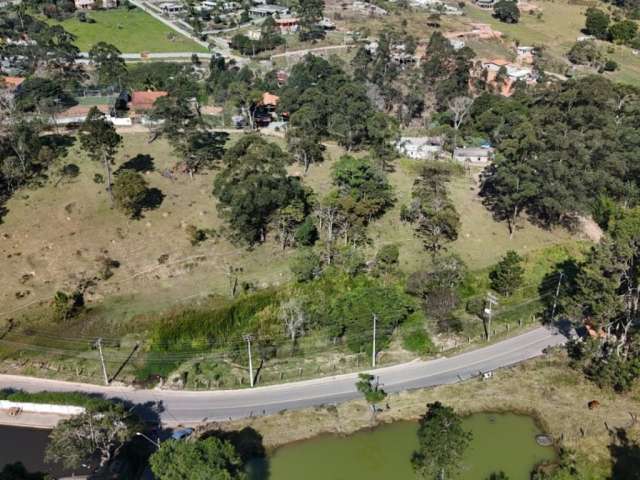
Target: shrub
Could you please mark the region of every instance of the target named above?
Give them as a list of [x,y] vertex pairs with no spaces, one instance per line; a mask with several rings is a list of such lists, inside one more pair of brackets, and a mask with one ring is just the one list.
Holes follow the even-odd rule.
[[307,282],[312,280],[320,274],[322,265],[319,255],[310,249],[301,249],[291,260],[290,265],[290,269],[293,274],[295,279],[299,282]]
[[113,194],[116,207],[126,214],[133,218],[139,217],[144,205],[145,200],[148,192],[147,183],[141,174],[132,170],[124,170],[116,176],[113,186]]

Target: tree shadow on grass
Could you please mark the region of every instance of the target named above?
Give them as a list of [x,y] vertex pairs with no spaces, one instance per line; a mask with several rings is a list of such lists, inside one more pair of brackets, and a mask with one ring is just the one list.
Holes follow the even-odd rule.
[[148,189],[144,199],[142,203],[142,210],[153,210],[159,208],[165,198],[165,194],[158,188],[153,187]]
[[612,480],[640,480],[640,444],[629,438],[625,429],[621,428],[617,428],[612,436],[612,442],[609,446],[609,450],[613,461]]
[[116,172],[116,174],[124,170],[132,170],[138,172],[154,171],[155,167],[154,160],[152,156],[147,154],[138,154],[125,162],[120,166]]

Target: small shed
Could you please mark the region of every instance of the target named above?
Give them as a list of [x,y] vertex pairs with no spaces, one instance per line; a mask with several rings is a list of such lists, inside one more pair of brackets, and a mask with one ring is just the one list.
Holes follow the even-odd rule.
[[481,165],[485,165],[492,160],[492,150],[485,148],[456,148],[454,151],[454,160],[464,164]]

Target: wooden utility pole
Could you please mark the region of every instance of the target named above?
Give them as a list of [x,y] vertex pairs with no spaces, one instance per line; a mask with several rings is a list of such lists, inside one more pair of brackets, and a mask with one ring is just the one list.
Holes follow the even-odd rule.
[[103,354],[102,347],[102,338],[98,338],[96,342],[98,349],[99,352],[102,369],[105,385],[109,385],[109,380],[107,372]]

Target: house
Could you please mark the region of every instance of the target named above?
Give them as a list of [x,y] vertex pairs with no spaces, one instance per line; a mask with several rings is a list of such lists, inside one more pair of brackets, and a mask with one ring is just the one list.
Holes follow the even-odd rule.
[[516,49],[517,58],[516,58],[518,62],[526,64],[532,64],[534,61],[535,47],[529,46],[517,46]]
[[475,0],[475,3],[478,7],[486,9],[493,9],[495,4],[496,2],[497,4],[497,0]]
[[260,40],[262,36],[262,34],[260,30],[252,29],[253,30],[248,30],[246,33],[247,38],[248,38],[255,41]]
[[2,77],[2,87],[7,90],[12,91],[17,90],[20,85],[25,81],[25,77],[11,76]]
[[280,16],[284,16],[289,14],[290,12],[289,8],[279,5],[268,5],[263,5],[255,6],[249,9],[249,14],[255,17]]
[[439,137],[402,137],[396,144],[396,149],[400,154],[412,159],[422,160],[435,158],[442,150],[443,140]]
[[485,148],[456,148],[453,155],[454,159],[458,162],[463,164],[480,165],[486,165],[492,158],[492,150]]
[[184,12],[184,6],[178,3],[166,2],[167,3],[163,3],[159,4],[160,10],[164,13],[168,15],[175,15]]
[[318,24],[318,26],[322,28],[324,30],[334,30],[337,28],[336,27],[335,23],[328,18],[327,17],[323,17],[323,18]]
[[277,105],[279,101],[279,96],[272,94],[268,92],[264,92],[262,96],[262,99],[261,104],[267,107],[275,108]]
[[76,10],[91,10],[99,8],[106,9],[112,9],[118,7],[118,0],[102,0],[99,5],[96,0],[74,0],[74,3]]
[[353,9],[362,13],[370,14],[368,15],[373,16],[384,16],[388,15],[388,11],[376,5],[367,2],[361,1],[354,1],[352,5]]
[[154,104],[157,99],[168,95],[168,92],[164,91],[135,91],[131,93],[131,99],[129,105],[129,109],[135,112],[146,112],[150,110],[154,107]]
[[283,18],[279,18],[275,20],[276,25],[279,30],[281,34],[293,33],[297,31],[299,26],[299,22],[298,18],[294,17],[287,17]]
[[455,51],[461,50],[461,49],[465,47],[466,44],[464,40],[455,38],[453,39],[449,39],[449,41]]

